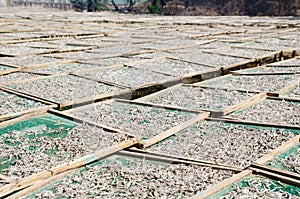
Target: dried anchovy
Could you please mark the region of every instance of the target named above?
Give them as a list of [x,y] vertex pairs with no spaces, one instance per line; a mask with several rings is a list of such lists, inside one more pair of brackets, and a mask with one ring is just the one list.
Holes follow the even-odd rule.
[[148,138],[158,134],[166,130],[179,125],[195,116],[197,114],[178,111],[171,111],[167,109],[161,108],[155,108],[147,106],[123,103],[114,102],[110,104],[103,103],[93,108],[82,110],[79,109],[72,113],[73,114],[82,118],[87,118],[91,120],[100,124],[104,124],[140,136],[148,137]]
[[223,110],[238,103],[242,101],[250,98],[250,97],[255,95],[254,93],[250,93],[235,91],[229,91],[217,89],[206,89],[198,87],[181,86],[181,87],[171,90],[159,96],[147,100],[152,103],[168,105],[183,106],[181,107],[193,108],[200,109],[198,108],[209,109],[219,109]]
[[296,172],[296,173],[300,174],[300,149],[297,149],[295,153],[296,154],[291,154],[285,157],[278,157],[274,159],[269,163],[272,166],[276,166],[277,168],[280,164],[283,168],[285,168],[290,171]]
[[[96,59],[100,57],[99,54],[94,53],[90,53],[83,51],[75,51],[77,52],[72,52],[60,53],[50,54],[49,57],[52,57],[62,59],[70,59],[85,60]],[[48,55],[47,56],[48,58]]]
[[34,108],[36,108],[44,106],[42,103],[31,100],[25,98],[19,97],[15,95],[0,91],[0,115],[5,115],[7,114],[16,113]]
[[285,101],[269,100],[265,100],[250,107],[246,109],[245,109],[241,112],[234,113],[230,115],[230,117],[239,119],[268,123],[273,123],[287,125],[295,125],[299,126],[300,124],[300,104]]
[[247,59],[235,57],[221,55],[206,53],[195,53],[191,54],[183,55],[181,58],[182,60],[191,62],[195,63],[208,65],[214,67],[219,67],[237,63],[243,62],[247,61]]
[[[265,67],[261,68],[257,68],[259,69],[254,68],[253,70],[249,70],[245,71],[245,73],[249,73],[253,74],[258,73],[295,73],[300,72],[300,67]],[[242,70],[241,72],[243,72]]]
[[281,66],[287,66],[289,67],[294,66],[299,68],[300,64],[300,57],[299,57],[295,59],[285,60],[283,61],[270,64],[268,65]]
[[[45,126],[37,126],[36,129],[30,129],[25,132],[21,131],[12,131],[0,137],[0,168],[7,163],[10,165],[2,170],[5,174],[13,178],[22,178],[41,171],[52,168],[56,166],[73,160],[93,152],[93,151],[111,146],[116,143],[127,139],[127,136],[108,132],[102,129],[86,124],[81,124],[72,129],[61,127],[54,129],[50,129]],[[51,138],[51,134],[55,134],[55,136]],[[67,132],[66,136],[63,135]]]
[[230,171],[214,170],[208,167],[203,167],[191,165],[187,166],[183,165],[172,165],[168,166],[152,163],[150,161],[138,159],[132,160],[127,159],[125,167],[120,162],[113,160],[107,165],[103,165],[99,164],[93,167],[88,167],[86,171],[74,173],[55,183],[50,185],[45,189],[37,192],[26,198],[70,198],[93,198],[97,197],[106,198],[183,198],[193,195],[226,178],[230,177],[233,173]]
[[294,89],[286,94],[285,95],[286,97],[297,98],[299,99],[300,97],[300,82]]
[[253,179],[249,179],[245,180],[247,184],[247,187],[239,187],[238,183],[230,187],[234,190],[227,192],[224,196],[218,197],[223,199],[242,198],[249,198],[258,199],[262,198],[269,199],[290,199],[288,198],[298,199],[300,198],[299,196],[293,195],[288,192],[287,191],[282,189],[282,185],[278,183],[276,183],[269,179],[257,177]]
[[1,57],[0,60],[1,63],[4,63],[8,65],[18,66],[21,67],[30,66],[49,63],[54,63],[59,61],[58,59],[47,57],[39,56],[33,55],[35,56],[16,57]]
[[141,63],[133,64],[134,67],[145,69],[150,69],[154,71],[161,72],[171,75],[177,75],[175,76],[187,74],[194,72],[199,72],[204,71],[210,69],[209,67],[203,66],[198,64],[194,64],[178,60],[171,60],[173,59],[163,58],[165,59],[152,60],[145,62]]
[[123,68],[114,68],[110,69],[93,71],[81,73],[86,77],[93,78],[99,80],[103,80],[119,84],[120,85],[131,87],[136,86],[143,85],[149,83],[163,81],[172,78],[172,77],[165,75],[153,72],[147,69],[140,69],[125,67],[121,67]]
[[97,65],[93,67],[96,67],[109,66],[123,64],[130,64],[128,63],[133,62],[141,60],[142,59],[137,57],[139,56],[132,56],[128,58],[124,57],[114,57],[102,59],[88,60],[83,61],[83,63],[86,63],[95,65]]
[[120,91],[120,88],[100,83],[90,80],[73,76],[60,76],[62,77],[48,78],[44,79],[30,82],[15,84],[9,85],[16,89],[39,97],[61,103],[64,102],[79,99],[86,97],[94,96],[110,92]]
[[266,50],[250,49],[236,48],[231,47],[229,48],[216,49],[211,52],[216,53],[220,53],[233,56],[240,56],[248,58],[255,58],[265,56],[271,53],[273,51],[269,50],[270,51]]
[[33,78],[40,77],[40,75],[27,73],[21,72],[14,72],[16,73],[12,73],[4,75],[0,75],[0,81],[1,85],[3,83],[8,84],[6,83],[11,83],[15,81],[24,80]]
[[47,49],[37,48],[33,48],[26,46],[22,46],[21,48],[17,46],[2,46],[0,49],[1,54],[6,55],[21,56],[33,54],[36,54],[44,52]]
[[289,49],[292,47],[282,45],[278,45],[273,43],[257,42],[252,42],[250,43],[242,44],[239,46],[244,47],[252,49],[257,49],[274,50],[279,50],[277,51]]
[[204,85],[213,86],[211,87],[226,89],[230,89],[234,90],[237,89],[241,90],[259,92],[257,91],[264,92],[278,92],[282,89],[290,84],[294,81],[300,76],[296,75],[281,75],[283,76],[277,75],[260,75],[256,76],[233,76],[228,78],[220,79],[208,83],[204,83]]
[[244,127],[240,125],[227,125],[223,123],[213,122],[202,122],[176,134],[165,141],[148,148],[147,150],[160,153],[178,156],[187,157],[198,159],[203,159],[219,163],[229,164],[243,167],[249,165],[251,162],[256,160],[279,146],[284,142],[289,140],[290,138],[295,137],[293,133],[282,130],[284,129],[262,128],[257,129]]
[[81,70],[95,68],[99,66],[88,64],[70,63],[66,64],[62,64],[52,65],[48,67],[31,70],[29,71],[40,73],[56,74],[65,73],[69,73]]

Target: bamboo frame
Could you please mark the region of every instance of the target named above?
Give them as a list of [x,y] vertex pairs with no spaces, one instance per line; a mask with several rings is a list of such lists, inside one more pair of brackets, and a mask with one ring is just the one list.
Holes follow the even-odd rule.
[[138,143],[139,147],[145,148],[158,142],[182,130],[199,121],[201,121],[210,116],[208,115],[211,115],[207,112],[202,112],[190,110],[183,109],[175,107],[159,105],[155,104],[140,102],[136,101],[132,101],[120,99],[113,99],[103,102],[99,102],[94,104],[90,104],[85,106],[82,106],[77,108],[64,111],[64,113],[71,114],[76,111],[81,110],[90,109],[88,108],[94,107],[100,104],[105,103],[109,104],[115,102],[119,102],[123,103],[134,104],[143,106],[147,106],[159,108],[164,108],[174,110],[181,110],[185,112],[195,113],[199,115],[195,116],[191,119],[169,129],[163,132],[161,132],[155,136],[144,141],[141,141]]
[[[117,92],[111,92],[100,94],[94,96],[86,97],[76,100],[62,102],[58,102],[52,101],[42,97],[38,97],[32,94],[31,94],[21,91],[9,88],[5,88],[8,90],[13,91],[17,93],[23,94],[25,96],[33,97],[39,101],[43,100],[44,101],[49,102],[47,103],[57,104],[59,109],[62,109],[69,106],[76,105],[80,105],[93,102],[94,101],[99,101],[112,98],[115,97],[126,97],[126,96],[131,94],[133,92],[132,91],[128,89],[120,88],[121,90]],[[12,83],[8,84],[4,84],[7,85],[18,84],[22,83],[33,82],[39,80],[55,78],[60,77],[69,76],[73,76],[66,73],[62,73],[60,74],[50,75],[48,76],[40,77],[24,80],[16,81]],[[109,86],[115,86],[105,83],[103,83]],[[102,81],[97,83],[102,83],[103,85]]]
[[[163,85],[167,87],[171,85],[172,86],[182,81],[180,77],[176,77],[170,76],[170,78],[166,80],[156,81],[151,82],[142,84],[140,85],[132,86],[124,85],[110,81],[104,80],[101,78],[93,77],[89,77],[83,73],[85,72],[100,71],[104,71],[107,69],[121,69],[125,66],[116,65],[114,66],[110,66],[102,68],[92,69],[85,70],[85,71],[71,73],[73,74],[79,77],[80,77],[108,84],[118,86],[116,87],[121,87],[129,89],[133,90],[131,91],[133,92],[140,89],[144,89],[154,87],[159,85]],[[134,68],[129,66],[131,68],[136,69],[138,68]],[[154,73],[156,72],[150,71]]]
[[284,152],[295,145],[296,144],[300,142],[300,135],[298,135],[296,136],[290,140],[284,143],[279,147],[275,149],[259,159],[254,162],[254,163],[259,164],[264,164],[268,161],[272,159],[278,155]]
[[40,183],[43,180],[48,179],[53,176],[60,174],[64,172],[78,168],[105,157],[123,149],[132,146],[138,142],[138,139],[132,139],[130,140],[124,141],[115,145],[111,146],[107,148],[98,150],[91,154],[82,157],[71,162],[60,165],[48,170],[43,170],[45,171],[40,172],[16,181],[16,183],[12,183],[0,188],[0,197],[4,197],[19,190],[26,188],[32,185]]
[[[234,105],[228,107],[223,110],[218,111],[205,108],[198,108],[194,109],[194,108],[185,107],[170,105],[164,105],[162,106],[180,109],[190,111],[200,111],[198,112],[205,111],[212,113],[212,117],[217,117],[225,115],[254,104],[263,99],[266,99],[267,96],[266,93],[258,93],[253,96]],[[152,94],[133,100],[135,102],[145,102],[149,104],[154,104],[146,101],[169,92],[170,91],[174,90],[183,86],[187,86],[203,88],[200,86],[192,85],[178,84],[176,85],[168,88]],[[225,89],[221,89],[219,90],[223,90]]]

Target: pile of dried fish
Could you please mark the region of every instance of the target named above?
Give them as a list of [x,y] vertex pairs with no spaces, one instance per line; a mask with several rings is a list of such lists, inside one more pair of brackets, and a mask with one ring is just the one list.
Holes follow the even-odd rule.
[[123,67],[119,68],[114,68],[102,70],[98,70],[81,73],[86,77],[91,78],[99,80],[103,80],[125,86],[129,87],[140,86],[138,85],[143,85],[154,82],[158,82],[166,80],[172,78],[172,76],[169,76],[153,72],[147,69],[139,69],[128,67]]
[[255,74],[256,73],[299,73],[300,71],[300,67],[264,67],[262,68],[255,68],[251,70],[243,71],[240,72]]
[[179,57],[183,60],[188,61],[194,63],[202,64],[207,65],[214,67],[219,67],[234,64],[247,61],[247,59],[229,56],[225,56],[221,55],[206,53],[194,53],[192,54],[184,55],[181,57]]
[[295,152],[288,155],[284,157],[277,157],[273,159],[273,160],[268,163],[269,164],[274,167],[280,168],[282,167],[287,170],[290,171],[300,174],[300,148],[298,147],[299,148],[295,150]]
[[250,42],[248,43],[239,45],[242,47],[253,49],[259,49],[272,50],[276,50],[280,51],[281,50],[289,49],[292,47],[281,45],[280,45],[273,43],[257,42]]
[[233,175],[232,171],[217,170],[207,167],[179,165],[167,165],[157,162],[151,162],[147,160],[137,159],[131,159],[127,158],[126,160],[113,160],[105,161],[104,164],[97,164],[96,166],[88,167],[83,171],[74,173],[57,182],[52,184],[41,190],[31,195],[26,198],[92,198],[98,197],[105,198],[182,198],[194,195],[204,190],[210,186]]
[[1,57],[0,59],[0,63],[4,63],[8,65],[23,67],[36,65],[45,64],[55,63],[61,60],[58,59],[34,55],[34,56],[16,57]]
[[98,149],[109,147],[116,143],[127,139],[127,136],[120,134],[111,133],[99,128],[86,124],[81,124],[72,129],[61,127],[56,128],[58,129],[51,129],[43,125],[32,128],[25,131],[14,130],[2,135],[0,138],[0,168],[4,168],[0,171],[13,178],[21,178],[56,166],[61,164],[66,163],[90,153]]
[[97,81],[88,80],[84,78],[69,75],[67,76],[63,76],[51,78],[47,78],[35,81],[27,82],[26,83],[12,84],[10,86],[18,90],[49,100],[59,103],[74,100],[81,99],[85,97],[89,97],[111,92],[120,91],[120,88],[96,82]]
[[252,121],[266,123],[273,123],[285,125],[294,125],[299,126],[300,124],[300,104],[286,101],[272,100],[265,100],[263,101],[243,110],[242,112],[239,112],[231,114],[230,117],[239,119]]
[[21,48],[17,46],[5,46],[0,48],[0,51],[2,55],[19,56],[29,55],[32,54],[36,54],[41,53],[45,51],[45,49],[37,48],[33,48],[26,46],[24,46]]
[[27,110],[44,106],[44,104],[35,101],[20,97],[16,96],[17,95],[10,94],[6,92],[0,91],[0,115],[4,115],[14,113],[16,113]]
[[111,103],[102,103],[93,108],[85,109],[80,109],[73,112],[74,115],[91,120],[100,124],[104,124],[139,136],[143,136],[148,138],[156,135],[173,127],[177,126],[197,115],[193,113],[171,110],[164,108],[158,108],[147,106],[124,103],[116,102]]
[[284,95],[287,97],[295,98],[299,99],[300,97],[300,82],[298,85],[289,92],[286,94]]
[[[219,198],[225,199],[240,198],[247,198],[260,199],[258,198],[272,199],[276,198],[280,199],[284,198],[288,199],[291,198],[295,199],[299,199],[299,193],[296,195],[291,194],[285,187],[286,185],[282,183],[265,178],[257,177],[254,178],[244,180],[244,182],[248,185],[244,187],[240,187],[239,184],[235,184],[231,187],[232,191],[228,192]],[[290,192],[292,191],[291,189]]]
[[83,60],[88,60],[95,59],[99,58],[99,55],[95,53],[90,53],[83,51],[78,51],[74,52],[58,53],[46,55],[44,56],[49,57],[47,56],[61,59],[66,59]]
[[208,67],[202,65],[185,62],[183,61],[166,58],[162,59],[156,59],[149,61],[141,63],[133,64],[134,67],[145,69],[150,69],[153,71],[159,72],[170,75],[177,76],[187,74],[194,72],[200,72],[205,71],[210,69],[212,68]]
[[229,107],[237,104],[242,101],[250,98],[256,94],[252,93],[243,92],[235,91],[229,91],[218,89],[206,89],[199,87],[186,86],[182,86],[172,90],[170,90],[163,94],[152,98],[148,101],[152,103],[168,105],[172,105],[190,108],[199,109],[223,110]]
[[282,129],[266,128],[245,127],[241,125],[231,125],[215,122],[202,122],[200,123],[172,136],[167,140],[158,144],[154,145],[146,150],[177,156],[188,157],[196,159],[202,159],[214,162],[234,165],[244,167],[266,154],[294,136],[293,132],[289,132]]
[[259,75],[255,76],[229,76],[228,78],[224,78],[218,79],[214,81],[211,81],[207,83],[204,82],[203,85],[211,86],[217,88],[227,89],[232,90],[240,90],[258,92],[278,92],[282,89],[290,84],[298,78],[299,78],[299,75]]
[[30,73],[18,72],[14,72],[16,73],[12,73],[4,75],[0,75],[0,84],[6,84],[11,83],[16,81],[29,79],[39,77],[40,75]]
[[35,69],[30,71],[38,73],[47,74],[56,74],[65,73],[69,73],[85,69],[89,69],[98,67],[99,66],[88,64],[72,63],[68,63],[66,64],[62,64],[52,65],[48,67]]
[[251,49],[235,48],[232,47],[228,48],[224,48],[216,49],[210,52],[212,52],[218,54],[222,54],[226,55],[242,57],[248,58],[252,58],[252,59],[265,56],[271,53],[272,51],[265,50]]

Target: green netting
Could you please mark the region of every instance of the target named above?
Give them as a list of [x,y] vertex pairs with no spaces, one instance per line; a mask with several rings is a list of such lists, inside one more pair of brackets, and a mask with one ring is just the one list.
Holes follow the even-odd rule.
[[[271,192],[276,192],[287,193],[293,196],[300,196],[300,187],[298,187],[288,184],[277,181],[260,176],[256,175],[250,175],[241,180],[237,182],[232,184],[224,189],[209,197],[206,199],[224,198],[229,192],[234,191],[237,187],[241,189],[242,188],[247,188],[251,187],[253,188],[264,189],[266,188],[263,183],[261,185],[257,184],[256,187],[251,186],[249,182],[252,181],[258,181],[262,180],[265,181],[269,181],[270,186],[268,188],[273,191]],[[250,197],[250,195],[247,196]]]
[[[208,124],[218,123],[222,124],[222,127],[220,129],[217,125],[213,130],[217,131],[215,132],[222,131],[227,131],[228,129],[231,125],[236,126],[241,126],[246,129],[252,130],[265,129],[281,129],[279,128],[269,127],[265,127],[254,125],[237,124],[233,123],[222,122],[206,121],[202,121]],[[153,147],[163,146],[167,144],[176,137],[176,133],[175,135],[173,135],[152,146]],[[192,129],[193,132],[197,132],[199,130],[198,128],[198,124],[196,124],[186,129],[179,132],[179,133],[184,135],[189,133],[190,132],[189,129]],[[300,134],[300,130],[292,129],[284,129],[285,132],[290,132],[296,135]]]
[[[282,153],[276,157],[272,159],[265,163],[265,165],[266,165],[276,168],[291,172],[295,172],[295,170],[294,169],[289,167],[281,161],[281,159],[285,159],[289,156],[294,157],[292,156],[296,157],[299,156],[300,144],[299,142],[298,144],[297,144],[290,148],[286,151]],[[300,169],[300,165],[294,165],[296,166],[294,167],[298,166]],[[300,161],[299,159],[298,163]]]
[[[141,161],[141,159],[139,158],[135,158],[126,156],[118,155],[114,155],[104,159],[100,160],[90,164],[86,167],[84,167],[68,175],[79,175],[86,172],[87,170],[96,166],[101,166],[101,170],[97,173],[99,177],[100,178],[102,174],[104,173],[100,171],[104,171],[110,167],[110,164],[117,162],[118,163],[123,167],[128,169],[130,166],[128,162],[131,161]],[[46,191],[48,190],[54,192],[52,193],[56,193],[56,189],[50,188],[54,185],[58,185],[62,184],[62,179],[60,179],[48,185],[47,185],[42,188],[38,190],[33,192],[26,197],[31,198],[36,198],[35,194],[41,191]],[[171,164],[156,161],[148,160],[143,160],[145,161],[145,165],[148,163],[162,167],[166,167]],[[119,175],[114,177],[115,181],[125,177]],[[76,180],[71,184],[77,184]],[[145,179],[143,180],[150,181],[149,179]],[[60,197],[56,197],[56,199],[60,199]]]
[[[234,114],[235,115],[243,114],[243,112],[249,110],[253,108],[253,106],[256,106],[254,105],[256,104],[252,105],[238,110],[234,112],[229,114],[229,116]],[[262,100],[259,102],[258,103],[262,104],[268,102],[266,101],[270,101],[269,99],[265,99],[263,100]],[[300,105],[300,102],[290,102],[297,105]],[[276,101],[281,101],[279,100],[273,100]]]
[[9,70],[14,68],[8,66],[2,65],[0,63],[0,71]]
[[[32,140],[36,137],[41,137],[45,136],[53,138],[64,138],[68,133],[68,131],[76,126],[76,122],[57,116],[50,114],[46,114],[41,116],[22,121],[5,127],[0,128],[0,136],[4,135],[14,131],[25,138]],[[17,159],[12,153],[12,158],[5,157],[0,159],[0,173],[4,174],[3,170],[9,167],[14,164]],[[9,137],[10,138],[3,138],[2,141],[5,144],[9,146],[14,146],[18,147],[18,145],[23,144],[13,138]],[[50,156],[54,156],[57,149],[52,149],[44,152]],[[43,133],[37,134],[31,132],[40,131],[43,130]],[[29,147],[29,150],[38,150],[33,147]],[[60,130],[59,133],[57,133],[57,130]],[[65,130],[61,130],[62,128]]]
[[27,132],[25,131],[34,130],[39,130],[45,128],[49,129],[47,135],[50,136],[58,136],[55,134],[53,134],[49,132],[54,132],[59,128],[73,129],[76,125],[76,122],[51,114],[46,114],[41,116],[36,117],[16,123],[12,125],[0,128],[0,135],[2,135],[11,131],[17,131],[21,132],[25,134]]

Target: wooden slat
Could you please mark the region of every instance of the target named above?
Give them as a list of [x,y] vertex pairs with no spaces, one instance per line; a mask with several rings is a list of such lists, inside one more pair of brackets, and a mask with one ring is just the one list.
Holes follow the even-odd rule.
[[[219,169],[230,170],[236,172],[240,172],[244,169],[243,168],[236,166],[218,163],[205,160],[202,160],[185,157],[176,156],[153,152],[132,147],[132,148],[127,149],[126,151],[133,152],[135,152],[139,154],[142,154],[143,156],[148,155],[159,157],[161,159],[166,159],[169,161],[171,160],[173,164],[179,163],[192,164],[206,166]],[[121,151],[118,153],[123,153],[123,151]]]
[[296,144],[300,142],[300,135],[298,135],[292,139],[288,141],[283,143],[282,145],[275,149],[270,152],[262,157],[255,161],[255,163],[260,164],[264,164],[268,161],[272,159],[278,155],[284,152],[295,145]]
[[161,141],[166,138],[169,137],[174,134],[181,131],[195,123],[203,120],[209,116],[209,113],[201,113],[201,114],[191,119],[186,122],[183,123],[178,126],[172,128],[153,137],[146,140],[144,140],[139,143],[143,149],[150,146],[156,143]]
[[230,178],[226,179],[204,191],[203,193],[196,195],[190,198],[193,199],[204,199],[218,192],[234,183],[239,181],[244,178],[252,174],[252,171],[250,170],[246,170],[242,172],[233,176]]
[[73,172],[77,170],[75,169],[71,169],[67,171],[66,171],[54,176],[48,178],[39,182],[40,183],[33,184],[33,185],[26,188],[18,192],[7,197],[7,199],[15,199],[23,197],[27,195],[28,194],[40,189],[41,188],[64,177]]
[[260,93],[256,95],[237,104],[229,107],[225,109],[224,115],[226,115],[235,111],[248,107],[257,103],[262,100],[266,99],[267,95],[266,93]]
[[51,177],[67,171],[81,167],[92,162],[100,159],[116,152],[123,149],[131,146],[135,144],[140,140],[136,139],[130,139],[132,140],[125,141],[109,147],[107,148],[98,150],[93,153],[80,158],[73,161],[72,162],[63,164],[48,170],[43,171],[39,173],[29,176],[19,180],[15,183],[12,183],[0,188],[0,197],[4,197],[12,193],[27,187],[29,186],[40,182]]

